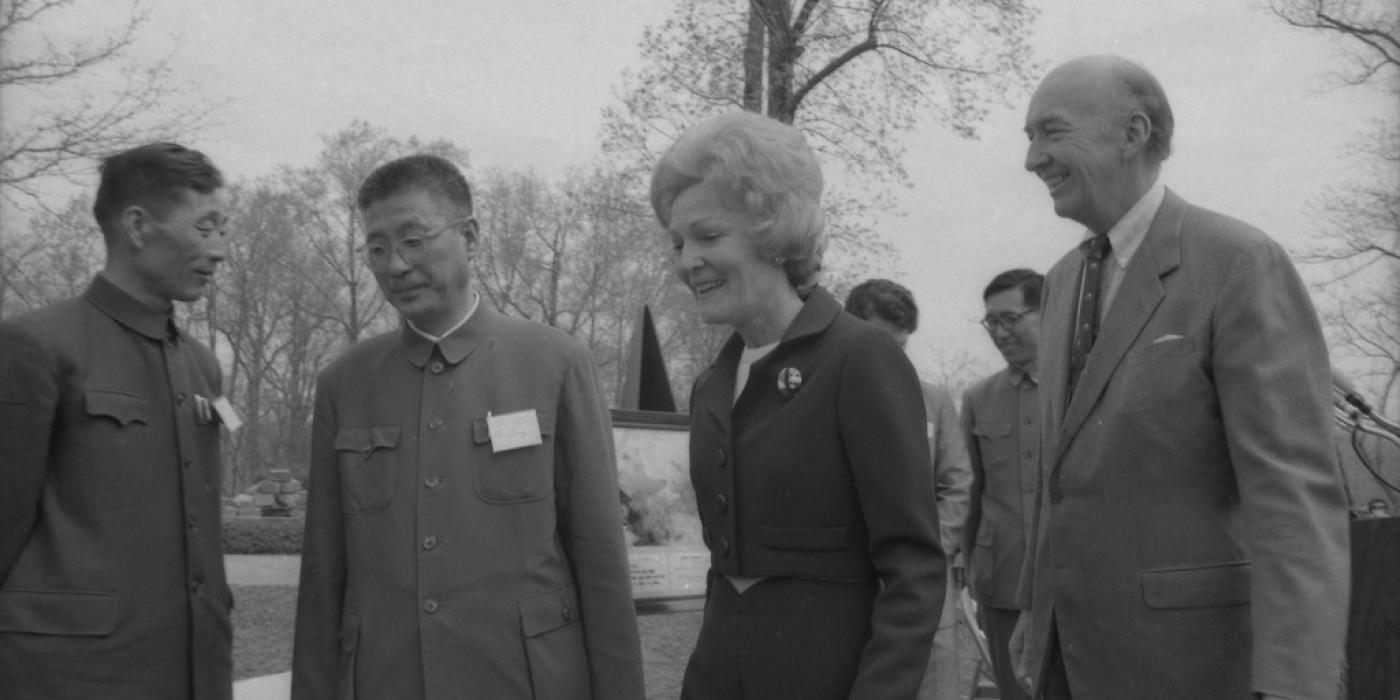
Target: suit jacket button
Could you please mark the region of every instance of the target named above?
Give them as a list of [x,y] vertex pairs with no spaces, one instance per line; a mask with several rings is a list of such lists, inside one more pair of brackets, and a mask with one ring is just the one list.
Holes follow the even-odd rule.
[[429,614],[435,613],[439,608],[438,602],[431,598],[427,598],[424,602],[422,607],[425,612]]
[[716,500],[720,513],[728,513],[728,498],[722,493],[716,495]]
[[716,466],[722,469],[726,467],[726,454],[725,450],[721,448],[716,450],[715,455]]
[[441,374],[444,370],[444,364],[440,361],[434,361],[430,366],[430,370],[433,375]]
[[562,613],[562,617],[564,621],[568,622],[572,622],[575,618],[575,612],[567,605],[563,607]]
[[435,536],[429,535],[423,540],[422,547],[426,550],[432,550],[437,546],[438,540]]
[[1059,490],[1055,489],[1050,491],[1050,499],[1053,504],[1059,504],[1063,499],[1063,495]]
[[723,557],[727,558],[730,552],[730,545],[726,538],[720,538],[717,547],[719,554]]

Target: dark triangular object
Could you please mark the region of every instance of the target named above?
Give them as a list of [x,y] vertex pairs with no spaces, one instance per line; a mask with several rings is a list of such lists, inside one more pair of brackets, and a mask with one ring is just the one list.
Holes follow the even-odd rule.
[[644,305],[630,344],[627,362],[627,372],[620,402],[620,408],[675,413],[676,407],[659,341],[648,306]]

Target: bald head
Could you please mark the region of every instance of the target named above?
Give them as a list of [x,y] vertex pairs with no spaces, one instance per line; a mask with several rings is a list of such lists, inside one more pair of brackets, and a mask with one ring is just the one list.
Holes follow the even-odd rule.
[[1025,130],[1030,141],[1025,166],[1049,186],[1057,215],[1082,223],[1097,233],[1106,233],[1155,182],[1161,165],[1169,153],[1173,122],[1170,108],[1157,80],[1140,65],[1117,56],[1102,55],[1073,59],[1051,70],[1037,89],[1028,108]]

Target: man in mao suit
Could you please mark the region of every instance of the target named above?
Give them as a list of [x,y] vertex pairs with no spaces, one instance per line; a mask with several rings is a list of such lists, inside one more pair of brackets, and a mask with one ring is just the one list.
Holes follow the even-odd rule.
[[965,391],[961,416],[973,474],[970,505],[965,530],[969,592],[980,605],[980,616],[992,657],[993,669],[1001,700],[1021,700],[1028,697],[1015,678],[1007,644],[1021,612],[1016,600],[1018,580],[1034,518],[1034,501],[1039,478],[1039,447],[1038,344],[1043,276],[1030,269],[1012,269],[995,276],[983,292],[985,315],[981,322],[1008,365]]
[[1059,261],[1046,277],[1041,346],[1043,464],[1034,552],[1027,558],[1020,593],[1029,610],[1013,642],[1035,697],[1087,700],[1133,698],[1244,700],[1248,698],[1331,699],[1337,694],[1348,606],[1349,561],[1346,511],[1330,441],[1330,371],[1322,334],[1307,292],[1284,250],[1256,228],[1188,203],[1160,183],[1160,165],[1170,152],[1172,114],[1160,85],[1143,67],[1116,56],[1098,56],[1072,60],[1049,73],[1032,98],[1025,125],[1030,142],[1025,166],[1049,186],[1056,213],[1088,227],[1085,243]]
[[[962,583],[962,548],[964,523],[967,517],[970,485],[973,479],[966,446],[953,399],[946,389],[927,382],[920,382],[926,418],[926,432],[932,464],[941,544],[952,570],[930,657],[917,700],[959,700],[959,654],[957,642],[958,590]],[[846,311],[889,332],[902,349],[918,326],[918,307],[909,289],[888,279],[874,278],[860,283],[848,294],[845,304]]]
[[172,143],[152,143],[106,158],[93,209],[106,245],[106,265],[82,295],[0,322],[0,697],[31,700],[205,700],[231,697],[231,599],[223,567],[220,524],[220,417],[232,422],[232,409],[221,401],[220,367],[211,351],[174,324],[172,302],[201,299],[225,253],[226,201],[221,173],[203,154]]
[[293,698],[443,698],[640,700],[643,696],[641,661],[619,506],[609,420],[586,346],[559,331],[498,313],[469,288],[469,269],[479,239],[468,184],[454,165],[435,156],[411,156],[382,165],[362,184],[357,201],[367,230],[363,254],[386,297],[404,317],[403,328],[356,344],[319,377],[313,427],[311,473],[293,662]]

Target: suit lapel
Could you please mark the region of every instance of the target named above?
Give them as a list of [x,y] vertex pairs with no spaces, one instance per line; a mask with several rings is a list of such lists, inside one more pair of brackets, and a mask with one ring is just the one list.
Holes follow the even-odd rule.
[[[1169,190],[1141,246],[1130,262],[1105,318],[1102,329],[1090,353],[1084,373],[1066,409],[1056,456],[1057,461],[1087,418],[1127,351],[1132,347],[1165,295],[1162,278],[1178,267],[1180,259],[1180,228],[1187,204]],[[1059,318],[1071,318],[1067,312]]]

